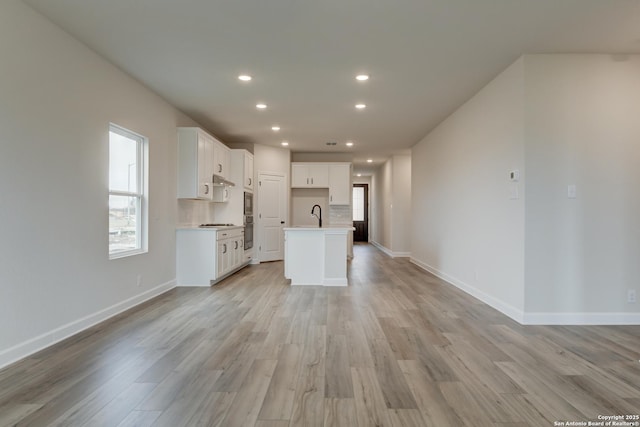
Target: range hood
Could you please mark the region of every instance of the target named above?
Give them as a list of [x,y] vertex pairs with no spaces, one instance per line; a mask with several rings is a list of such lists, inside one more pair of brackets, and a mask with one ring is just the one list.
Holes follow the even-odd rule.
[[216,186],[227,186],[232,187],[236,185],[232,182],[227,180],[219,176],[215,175],[213,175],[213,185]]

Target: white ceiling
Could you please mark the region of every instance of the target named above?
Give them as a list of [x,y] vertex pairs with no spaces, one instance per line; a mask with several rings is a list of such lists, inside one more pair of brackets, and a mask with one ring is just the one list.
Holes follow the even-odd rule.
[[[392,153],[406,151],[429,131],[523,53],[640,53],[640,0],[259,0],[24,0],[60,26],[191,116],[224,142],[252,142],[277,146],[283,140],[289,141],[292,152],[352,151],[358,169],[366,173],[364,159],[371,157],[378,163]],[[372,76],[367,83],[356,82],[355,75],[364,71]],[[236,78],[241,72],[253,75],[253,81],[244,84]],[[358,101],[368,104],[364,112],[353,108]],[[261,100],[269,107],[259,112],[254,105]],[[282,129],[277,135],[269,128],[278,123]],[[356,144],[351,150],[343,145],[349,139]],[[330,149],[324,143],[334,140],[339,144]]]

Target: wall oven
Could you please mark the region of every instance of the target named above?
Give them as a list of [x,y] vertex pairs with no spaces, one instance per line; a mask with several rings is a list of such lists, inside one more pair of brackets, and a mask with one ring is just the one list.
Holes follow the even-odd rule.
[[249,215],[253,215],[253,194],[249,192],[244,192],[244,206],[243,213],[245,216]]
[[253,246],[253,215],[245,215],[244,218],[245,219],[244,224],[244,249],[247,250],[251,249]]
[[244,205],[243,209],[244,221],[244,246],[245,250],[250,250],[253,246],[253,233],[254,229],[253,216],[253,194],[250,192],[244,192]]

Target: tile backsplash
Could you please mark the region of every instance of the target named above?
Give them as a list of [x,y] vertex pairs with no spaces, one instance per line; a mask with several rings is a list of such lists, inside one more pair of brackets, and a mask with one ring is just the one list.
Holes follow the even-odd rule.
[[329,225],[352,225],[352,213],[350,205],[329,205]]
[[178,199],[178,219],[177,224],[179,227],[190,226],[196,226],[205,223],[209,223],[213,222],[213,213],[212,204],[206,201],[182,199]]

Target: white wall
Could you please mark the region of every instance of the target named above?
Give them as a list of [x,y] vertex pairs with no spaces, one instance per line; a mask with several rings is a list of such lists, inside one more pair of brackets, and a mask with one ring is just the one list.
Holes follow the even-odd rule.
[[[592,323],[639,320],[640,305],[627,304],[627,289],[640,290],[640,174],[640,56],[631,56],[625,61],[605,55],[529,55],[525,57],[527,202],[526,209],[526,309],[532,322],[579,322],[581,317]],[[567,187],[570,183],[577,185],[577,199],[567,199]],[[634,318],[619,313],[636,313]]]
[[[260,173],[271,173],[285,176],[286,199],[288,203],[290,199],[290,162],[291,154],[289,149],[277,148],[259,144],[255,144],[253,148],[254,158],[254,182],[259,183],[258,177]],[[258,230],[258,223],[254,227],[254,259],[259,262],[260,258],[258,247],[262,244],[260,240],[260,233]],[[257,193],[258,195],[260,188],[259,186],[254,189],[254,210],[255,222],[260,221],[257,217],[259,210]],[[289,215],[289,205],[285,209],[286,214]],[[285,223],[290,224],[289,217]]]
[[[0,156],[0,221],[2,225],[0,251],[0,367],[173,285],[175,277],[176,171],[176,127],[195,124],[159,97],[107,62],[18,0],[0,2]],[[149,250],[147,254],[108,261],[108,128],[110,121],[148,137],[150,146]],[[138,274],[142,277],[142,286],[136,287]]]
[[328,189],[307,188],[295,188],[291,190],[291,225],[296,226],[318,226],[318,219],[311,216],[310,212],[313,206],[317,204],[321,207],[323,216],[323,223],[325,226],[330,224],[329,205],[329,193]]
[[399,255],[409,255],[411,248],[411,194],[412,190],[411,179],[411,156],[407,155],[393,155],[392,160],[392,205],[391,210],[392,214],[391,229],[391,248],[393,252]]
[[306,152],[300,152],[296,153],[291,153],[291,161],[294,162],[353,162],[353,154],[349,153],[338,153]]
[[[511,66],[413,148],[413,222],[416,232],[411,249],[416,263],[431,270],[524,323],[563,324],[640,324],[640,305],[627,303],[627,290],[639,290],[640,260],[640,194],[637,190],[640,179],[640,120],[640,56],[576,55],[526,55]],[[515,185],[505,179],[509,169],[520,169],[519,200],[508,200]],[[577,198],[568,198],[568,185],[576,185]]]
[[519,168],[524,179],[523,61],[519,59],[412,148],[412,198],[412,231],[411,248],[412,260],[514,317],[520,316],[524,307],[524,196],[511,201],[508,171]]
[[384,164],[379,167],[372,177],[373,196],[372,211],[375,213],[372,224],[372,233],[371,242],[382,247],[390,251],[391,243],[391,212],[390,214],[391,198],[392,163],[389,158]]
[[410,251],[411,231],[410,233],[411,215],[411,155],[394,155],[381,165],[372,177],[372,209],[371,228],[372,232],[371,241],[390,255],[395,256],[408,256]]

